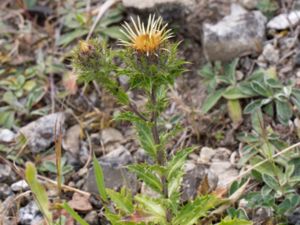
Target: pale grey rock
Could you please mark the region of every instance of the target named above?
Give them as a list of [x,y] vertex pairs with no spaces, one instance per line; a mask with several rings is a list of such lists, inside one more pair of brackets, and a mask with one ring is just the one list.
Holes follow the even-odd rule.
[[104,144],[106,145],[107,144],[116,142],[120,142],[124,140],[124,138],[121,132],[114,128],[106,128],[101,131],[101,139],[103,143]]
[[78,181],[77,181],[75,185],[75,187],[79,188],[77,189],[82,189],[83,185],[84,187],[85,181],[86,180],[82,179]]
[[90,225],[99,225],[98,216],[98,215],[97,211],[90,211],[84,218],[85,221]]
[[229,161],[229,159],[232,153],[233,152],[228,149],[223,147],[220,147],[215,150],[216,152],[216,153],[213,158],[212,161]]
[[7,143],[13,142],[15,138],[16,134],[15,133],[8,129],[4,129],[0,128],[0,142]]
[[294,64],[296,67],[300,67],[300,52],[298,52],[295,57],[294,60]]
[[[137,193],[138,183],[137,178],[133,173],[129,172],[125,166],[133,162],[133,158],[128,150],[122,146],[120,148],[115,150],[100,158],[99,161],[103,171],[105,184],[107,188],[118,189],[124,186],[131,190],[133,193]],[[97,184],[96,186],[94,170],[92,168],[88,173],[86,180],[86,184],[85,189],[89,192],[94,193],[98,193]]]
[[262,208],[258,208],[255,213],[253,217],[254,218],[256,219],[253,219],[259,221],[263,221],[267,218],[272,218],[274,214],[273,210],[271,209],[273,208],[265,207],[260,207]]
[[16,221],[14,217],[13,219],[11,216],[4,216],[4,218],[0,218],[4,220],[2,221],[4,225],[16,225]]
[[210,171],[218,176],[218,185],[216,186],[224,188],[225,187],[238,176],[238,170],[234,168],[234,167],[230,162],[226,161],[216,161],[212,162],[209,169]]
[[200,152],[200,159],[199,157],[200,162],[204,163],[208,163],[216,153],[216,150],[213,149],[208,147],[203,147]]
[[62,145],[63,149],[64,149],[69,152],[74,156],[76,156],[79,154],[80,148],[80,142],[81,130],[81,126],[77,124],[71,127],[67,130],[63,140]]
[[262,54],[265,60],[266,61],[272,64],[276,64],[279,60],[280,56],[279,54],[279,50],[275,48],[272,44],[269,43],[264,47],[263,52]]
[[298,225],[300,225],[300,207],[298,207],[295,209],[287,216],[289,224]]
[[19,222],[23,225],[34,225],[39,224],[42,222],[43,218],[41,213],[40,212],[38,207],[34,201],[32,201],[24,207],[20,208],[18,218],[19,216]]
[[256,54],[260,52],[262,48],[262,44],[265,37],[265,27],[266,19],[264,15],[259,11],[253,11],[249,12],[244,9],[240,6],[234,3],[231,8],[231,14],[225,17],[215,25],[206,23],[203,26],[203,41],[204,52],[207,58],[212,61],[218,60],[225,61],[229,61],[237,57],[238,57],[255,53]]
[[241,81],[244,77],[244,75],[242,71],[238,70],[236,72],[236,77],[237,81]]
[[79,153],[79,160],[81,164],[85,164],[89,158],[90,156],[89,147],[87,142],[83,141],[81,141],[80,144],[81,147]]
[[124,146],[120,145],[113,151],[112,151],[105,155],[100,158],[100,162],[115,164],[115,163],[121,165],[126,165],[132,162],[134,162],[133,161],[132,157],[130,153]]
[[137,163],[145,162],[151,164],[153,164],[153,160],[152,159],[147,153],[144,149],[140,148],[133,154],[134,161]]
[[0,183],[0,199],[4,199],[3,200],[7,198],[9,196],[13,194],[13,193],[10,187],[5,183]]
[[259,1],[260,0],[241,0],[239,1],[241,5],[245,7],[245,8],[250,10],[255,9]]
[[60,113],[55,113],[45,116],[42,117],[30,123],[23,127],[19,130],[19,135],[24,135],[27,140],[27,145],[33,154],[34,153],[38,153],[44,150],[52,144],[58,136],[59,135],[60,127],[63,133],[64,132],[65,114],[66,113],[58,112]]
[[243,199],[240,200],[238,204],[238,207],[241,208],[247,208],[249,203],[249,201],[247,201],[247,200],[243,198]]
[[268,28],[279,30],[282,30],[287,29],[287,28],[296,26],[300,21],[300,10],[296,10],[298,11],[293,11],[287,14],[286,13],[282,14],[279,15],[275,17],[268,22],[267,27]]
[[141,1],[133,0],[122,0],[124,6],[126,7],[130,7],[140,9],[147,9],[152,8],[158,5],[165,4],[178,4],[191,8],[195,5],[195,1],[193,0],[145,0]]
[[5,164],[0,164],[0,182],[6,182],[6,184],[8,180],[10,180],[12,174],[12,170],[11,167]]
[[181,199],[183,202],[188,200],[193,199],[197,196],[199,186],[205,177],[207,176],[208,180],[209,186],[210,191],[214,190],[217,185],[218,181],[218,179],[216,175],[210,171],[202,164],[196,164],[190,161],[187,161],[185,165],[185,174],[183,178],[181,190],[182,194]]
[[12,184],[11,187],[11,188],[14,192],[25,191],[29,189],[29,187],[26,181],[25,180],[21,180],[19,181],[18,181]]

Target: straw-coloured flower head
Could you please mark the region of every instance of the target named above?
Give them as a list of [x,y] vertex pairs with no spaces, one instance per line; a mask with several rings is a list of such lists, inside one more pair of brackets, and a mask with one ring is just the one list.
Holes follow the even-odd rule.
[[166,29],[167,24],[163,25],[162,22],[163,22],[161,16],[156,19],[154,15],[150,15],[148,21],[147,26],[142,22],[138,16],[137,20],[137,24],[131,17],[131,19],[133,26],[130,26],[126,21],[123,26],[122,33],[130,40],[124,41],[126,40],[121,40],[121,44],[127,47],[130,47],[141,53],[145,53],[148,55],[156,51],[160,47],[163,42],[172,37],[171,31]]

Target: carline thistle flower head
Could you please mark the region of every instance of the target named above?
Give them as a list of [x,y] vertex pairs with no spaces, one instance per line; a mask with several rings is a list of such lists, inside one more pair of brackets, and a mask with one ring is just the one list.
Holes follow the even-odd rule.
[[160,47],[163,42],[172,37],[171,30],[166,29],[168,24],[163,25],[163,21],[161,17],[155,18],[155,15],[150,15],[148,19],[147,27],[143,22],[142,23],[139,17],[137,17],[137,23],[131,18],[133,26],[131,26],[126,22],[122,27],[121,32],[130,40],[124,41],[126,40],[120,40],[122,46],[130,47],[139,52],[144,53],[148,55],[155,52]]

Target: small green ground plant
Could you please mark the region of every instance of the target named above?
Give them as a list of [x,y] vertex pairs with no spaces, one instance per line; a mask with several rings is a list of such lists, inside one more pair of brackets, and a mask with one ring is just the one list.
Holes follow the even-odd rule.
[[[287,126],[289,121],[293,116],[297,116],[297,111],[300,112],[300,90],[296,88],[294,83],[283,84],[277,77],[275,72],[271,69],[267,70],[262,70],[260,69],[251,74],[250,76],[238,81],[237,82],[236,73],[237,60],[235,60],[231,63],[223,65],[217,63],[213,66],[209,64],[203,67],[200,71],[200,75],[202,76],[207,87],[208,96],[202,106],[201,111],[204,113],[208,113],[222,98],[227,99],[228,113],[234,124],[236,124],[242,121],[242,113],[251,115],[258,109],[260,109],[265,113],[271,117],[275,117],[277,121]],[[240,105],[242,100],[249,103],[244,108]]]
[[[242,167],[248,163],[252,166],[256,165],[260,162],[266,160],[266,162],[253,170],[252,175],[258,182],[262,183],[262,187],[260,191],[249,192],[245,198],[248,202],[248,207],[257,209],[260,208],[269,208],[273,214],[274,221],[279,222],[286,222],[286,215],[298,206],[300,202],[300,196],[297,190],[300,181],[299,172],[299,148],[274,158],[273,156],[289,146],[288,142],[281,139],[279,134],[273,129],[271,125],[266,124],[264,120],[266,116],[273,119],[274,123],[279,123],[285,126],[289,125],[293,118],[297,118],[300,110],[299,104],[300,100],[299,90],[291,81],[285,84],[278,79],[275,71],[271,68],[267,70],[258,69],[249,76],[237,81],[236,72],[237,60],[232,61],[234,62],[224,65],[219,63],[209,64],[204,67],[200,72],[207,87],[208,96],[202,107],[202,112],[206,113],[212,109],[223,98],[227,101],[228,113],[234,123],[242,120],[242,113],[251,119],[250,132],[244,132],[240,133],[236,136],[238,140],[243,146],[240,152],[242,156],[239,163]],[[236,101],[236,105],[228,104],[232,100]],[[237,112],[232,115],[232,111]]]
[[280,137],[271,127],[264,124],[263,115],[260,108],[252,114],[252,124],[253,130],[249,133],[242,133],[238,135],[238,139],[245,145],[241,151],[242,155],[240,162],[241,166],[249,162],[252,166],[268,158],[269,160],[251,172],[255,179],[263,184],[261,190],[248,193],[245,198],[248,202],[250,208],[256,208],[263,207],[271,209],[274,219],[278,222],[286,222],[286,215],[296,208],[300,202],[300,196],[297,190],[300,182],[299,169],[300,169],[299,158],[299,149],[296,149],[285,154],[280,155],[274,159],[272,156],[288,146],[287,142],[280,139]]
[[[178,43],[170,43],[171,31],[166,29],[167,25],[163,25],[162,19],[150,16],[146,27],[138,17],[137,22],[132,19],[132,26],[126,23],[122,31],[128,40],[121,40],[121,45],[125,48],[117,49],[110,49],[106,43],[98,40],[82,41],[74,52],[73,61],[81,81],[88,83],[94,81],[98,82],[111,94],[115,97],[119,104],[127,108],[117,116],[116,120],[130,121],[135,128],[140,145],[152,159],[153,164],[143,163],[135,164],[128,166],[129,170],[136,174],[139,179],[150,189],[157,194],[157,198],[144,193],[134,194],[124,187],[118,191],[106,188],[104,182],[104,174],[95,156],[93,162],[96,182],[104,209],[104,216],[114,225],[128,224],[177,225],[211,224],[213,216],[209,212],[223,204],[230,204],[230,199],[226,200],[211,194],[199,195],[194,199],[187,202],[181,202],[181,186],[184,173],[184,166],[188,155],[192,152],[193,148],[178,149],[175,154],[168,154],[166,146],[169,140],[175,136],[181,129],[166,130],[161,115],[168,105],[167,93],[170,86],[174,84],[175,79],[185,71],[184,65],[187,63],[177,57]],[[27,165],[27,177],[33,192],[37,192],[41,189],[34,178],[36,173],[32,168],[32,164]],[[60,205],[78,222],[83,225],[88,225],[66,202]],[[244,219],[228,217],[219,224],[251,225],[252,223]],[[131,94],[137,91],[144,95],[147,100],[143,106],[137,107]],[[127,76],[127,85],[123,85],[118,78]],[[45,202],[45,197],[35,194],[37,200]],[[47,222],[51,219],[45,207],[41,209],[46,212]]]

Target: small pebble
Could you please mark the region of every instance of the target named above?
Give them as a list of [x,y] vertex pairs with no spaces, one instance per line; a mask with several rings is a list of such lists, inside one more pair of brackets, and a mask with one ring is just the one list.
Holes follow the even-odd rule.
[[14,134],[11,130],[5,129],[0,129],[0,142],[8,143],[13,141],[15,137],[15,132]]
[[[300,51],[296,56],[294,61],[294,65],[297,67],[300,67]],[[298,75],[298,70],[297,72],[297,77]]]
[[5,183],[0,183],[0,199],[4,199],[3,200],[9,196],[13,194],[13,193],[10,187]]
[[263,55],[266,61],[270,63],[275,64],[279,61],[279,50],[275,48],[272,44],[268,44],[264,47],[263,51],[262,55]]
[[21,180],[19,181],[18,181],[14,183],[11,185],[11,189],[15,192],[23,191],[28,190],[29,187],[26,181],[25,180]]
[[103,144],[106,144],[116,142],[120,142],[124,140],[124,138],[121,132],[116,129],[112,128],[107,128],[101,131],[101,137]]
[[200,161],[203,163],[208,163],[216,153],[217,152],[213,149],[208,147],[203,147],[200,152]]
[[92,211],[88,213],[84,218],[85,221],[90,225],[99,225],[98,219],[98,215],[97,211]]
[[4,164],[0,164],[0,182],[4,182],[8,180],[9,180],[10,177],[12,172],[11,168],[8,165]]
[[43,219],[38,207],[34,201],[32,201],[24,207],[20,208],[19,213],[19,222],[23,225],[28,225],[41,224]]

